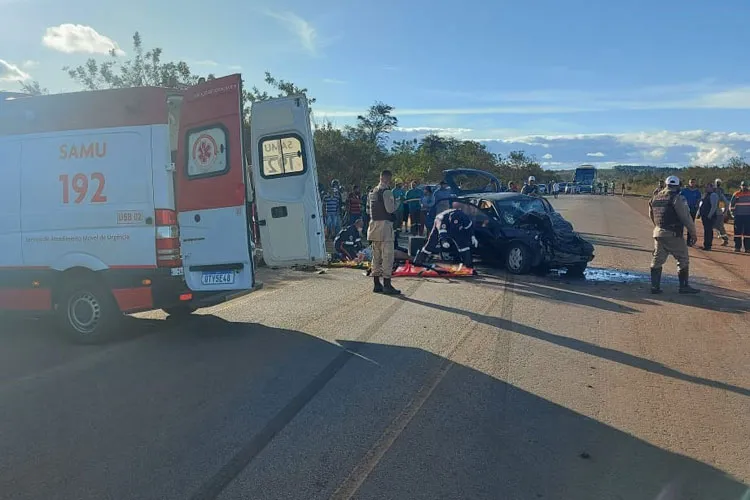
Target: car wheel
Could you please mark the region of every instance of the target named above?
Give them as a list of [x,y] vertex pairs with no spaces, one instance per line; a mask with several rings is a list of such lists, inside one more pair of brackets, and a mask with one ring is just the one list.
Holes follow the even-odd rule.
[[574,277],[584,277],[584,274],[587,267],[586,263],[582,264],[578,264],[567,266],[566,275]]
[[76,343],[89,344],[101,342],[109,339],[115,335],[122,315],[111,293],[94,280],[83,280],[74,282],[61,290],[57,312],[59,324],[69,339]]
[[198,309],[197,307],[185,304],[183,304],[176,306],[162,309],[166,313],[167,313],[170,318],[175,319],[185,319],[191,316]]
[[528,273],[531,266],[530,252],[527,246],[521,243],[512,243],[506,253],[506,269],[513,274],[524,274]]

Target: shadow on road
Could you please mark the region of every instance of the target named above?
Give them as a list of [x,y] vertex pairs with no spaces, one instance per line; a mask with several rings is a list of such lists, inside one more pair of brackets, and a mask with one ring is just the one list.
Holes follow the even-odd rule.
[[490,286],[505,287],[511,276],[514,284],[514,293],[551,302],[562,302],[625,314],[640,313],[639,309],[614,301],[619,301],[642,306],[660,306],[663,302],[707,310],[741,314],[750,312],[750,298],[745,294],[713,285],[704,281],[692,283],[702,291],[697,295],[679,295],[676,276],[664,275],[662,279],[662,288],[664,292],[660,295],[651,295],[648,275],[634,273],[628,274],[623,282],[618,282],[616,278],[611,282],[604,280],[592,280],[569,278],[564,275],[534,276],[513,276],[501,270],[490,271],[484,270],[483,277],[477,278],[475,282]]
[[[98,347],[100,358],[25,382],[23,387],[0,391],[4,411],[0,411],[0,490],[18,498],[122,498],[200,499],[327,498],[378,451],[383,453],[357,491],[357,498],[493,499],[498,498],[661,498],[665,491],[697,498],[738,500],[746,489],[741,482],[702,462],[655,447],[629,434],[541,398],[487,374],[418,348],[341,340],[338,346],[301,332],[225,320],[214,316],[199,316],[156,335],[110,349]],[[551,335],[525,326],[473,314],[473,319],[648,369],[665,370],[640,359]],[[138,328],[163,330],[168,321],[138,320]]]
[[[466,316],[474,321],[500,329],[509,331],[597,357],[675,379],[729,391],[745,396],[750,397],[750,389],[739,387],[719,381],[712,380],[683,373],[657,362],[612,349],[600,346],[576,339],[555,334],[502,318],[475,313],[447,306],[439,305],[408,297],[402,299],[412,303],[452,313]],[[514,290],[508,290],[509,294]]]

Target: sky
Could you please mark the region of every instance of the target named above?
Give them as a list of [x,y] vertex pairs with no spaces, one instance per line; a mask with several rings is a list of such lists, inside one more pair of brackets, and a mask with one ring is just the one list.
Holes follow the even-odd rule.
[[262,84],[264,70],[307,89],[316,100],[313,114],[317,122],[329,120],[340,127],[351,123],[376,100],[393,105],[400,124],[393,139],[420,137],[430,133],[482,141],[495,153],[523,150],[536,156],[545,168],[560,169],[587,163],[605,168],[617,164],[666,165],[721,164],[733,156],[750,157],[750,66],[747,59],[750,1],[658,0],[619,2],[603,0],[474,0],[454,1],[266,0],[207,2],[184,0],[174,4],[132,0],[124,4],[107,0],[0,0],[4,26],[0,33],[0,89],[18,90],[20,81],[36,80],[55,93],[79,89],[61,68],[81,64],[89,57],[103,58],[112,47],[125,59],[132,50],[132,34],[139,30],[147,47],[163,47],[165,60],[186,60],[195,73],[220,75],[241,72],[247,84]]

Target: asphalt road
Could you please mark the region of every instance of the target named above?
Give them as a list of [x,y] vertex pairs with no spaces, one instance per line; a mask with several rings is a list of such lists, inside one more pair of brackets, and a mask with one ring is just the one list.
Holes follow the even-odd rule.
[[[568,196],[553,204],[597,245],[594,271],[585,282],[558,276],[511,277],[499,270],[474,279],[394,279],[405,294],[403,299],[371,294],[371,283],[356,270],[334,269],[324,274],[263,270],[264,290],[207,310],[187,323],[175,323],[156,311],[129,319],[127,336],[104,346],[69,346],[42,322],[4,316],[0,343],[0,498],[7,499],[483,499],[740,499],[750,494],[750,314],[749,256],[693,250],[691,265],[701,296],[679,296],[674,276],[665,278],[663,296],[649,296],[646,276],[651,252],[650,227],[639,202],[616,197]],[[664,275],[675,274],[672,261]]]

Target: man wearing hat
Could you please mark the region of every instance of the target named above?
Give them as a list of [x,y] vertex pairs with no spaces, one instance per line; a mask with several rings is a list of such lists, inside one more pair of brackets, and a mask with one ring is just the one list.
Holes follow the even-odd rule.
[[[679,293],[686,294],[695,294],[699,291],[689,285],[689,257],[688,246],[692,246],[697,241],[696,228],[691,216],[687,202],[680,192],[680,179],[675,176],[669,176],[664,183],[665,187],[654,195],[649,204],[649,214],[654,226],[653,235],[655,246],[651,264],[651,294],[658,294],[662,292],[660,285],[663,265],[671,254],[677,261],[677,265],[679,281]],[[687,244],[683,235],[686,229],[688,233],[688,239]]]
[[742,181],[740,185],[740,189],[734,193],[729,204],[729,208],[734,218],[734,234],[735,252],[740,252],[744,241],[744,249],[745,253],[750,253],[750,191],[746,181]]

